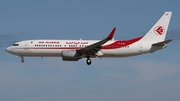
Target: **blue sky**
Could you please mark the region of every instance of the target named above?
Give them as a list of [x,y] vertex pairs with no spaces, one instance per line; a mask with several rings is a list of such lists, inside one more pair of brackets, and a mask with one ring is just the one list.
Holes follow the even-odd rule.
[[[144,0],[135,0],[137,1],[129,0],[75,0],[77,1],[69,0],[15,0],[1,0],[0,3],[0,100],[5,101],[10,101],[14,100],[21,101],[70,101],[121,101],[171,101],[180,101],[180,66],[180,56],[179,52],[180,28],[180,15],[179,8],[180,1],[176,0],[150,0],[152,1]],[[62,61],[61,57],[57,58],[25,58],[25,64],[21,63],[19,58],[5,52],[5,48],[14,42],[22,40],[31,39],[102,39],[107,36],[112,29],[116,27],[115,39],[127,39],[144,35],[153,25],[165,11],[172,11],[173,13],[169,28],[167,39],[172,38],[175,40],[170,43],[166,49],[158,51],[152,54],[147,54],[139,56],[124,58],[114,58],[92,59],[92,66],[87,66],[84,59],[77,62],[66,62]]]

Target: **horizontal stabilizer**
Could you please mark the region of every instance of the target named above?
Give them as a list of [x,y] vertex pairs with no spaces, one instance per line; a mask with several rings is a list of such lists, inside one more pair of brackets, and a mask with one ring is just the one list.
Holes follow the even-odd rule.
[[172,41],[171,39],[169,40],[167,40],[153,44],[152,46],[163,46],[167,44]]

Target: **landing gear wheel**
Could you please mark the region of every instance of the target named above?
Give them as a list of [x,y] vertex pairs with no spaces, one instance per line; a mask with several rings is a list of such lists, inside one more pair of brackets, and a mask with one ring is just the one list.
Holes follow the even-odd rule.
[[22,60],[21,58],[21,63],[24,63],[24,58],[22,57],[21,56]]
[[88,64],[86,65],[91,65],[91,59],[87,58],[86,63]]

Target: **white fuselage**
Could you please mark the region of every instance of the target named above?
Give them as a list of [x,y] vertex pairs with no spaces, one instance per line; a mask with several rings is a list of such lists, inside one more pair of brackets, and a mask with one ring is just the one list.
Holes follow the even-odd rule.
[[[6,50],[12,54],[19,56],[39,56],[44,57],[48,56],[55,57],[61,57],[62,54],[61,54],[63,50],[78,50],[80,49],[88,46],[99,41],[100,40],[25,40],[27,41],[23,41],[15,43],[14,45],[7,48]],[[141,43],[141,41],[138,41],[128,45],[124,45],[130,41],[116,40],[111,40],[113,41],[109,41],[103,45],[102,49],[94,56],[90,56],[93,57],[121,57],[132,56],[150,52],[152,52],[151,47],[152,43]],[[115,43],[117,44],[112,44]]]

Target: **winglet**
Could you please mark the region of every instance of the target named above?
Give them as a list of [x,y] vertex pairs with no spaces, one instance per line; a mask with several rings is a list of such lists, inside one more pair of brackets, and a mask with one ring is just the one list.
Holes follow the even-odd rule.
[[107,38],[105,39],[110,40],[113,38],[116,28],[116,26],[111,32]]

